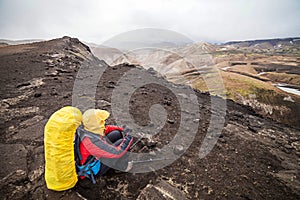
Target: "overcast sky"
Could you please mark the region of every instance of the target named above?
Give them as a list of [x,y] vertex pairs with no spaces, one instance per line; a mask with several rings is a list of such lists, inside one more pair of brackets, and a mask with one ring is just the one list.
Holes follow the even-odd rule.
[[46,0],[0,0],[0,38],[5,39],[47,39],[60,37],[66,35],[73,37],[77,37],[81,40],[91,42],[100,43],[118,34],[135,29],[146,28],[155,28],[166,29],[178,32],[190,38],[195,41],[200,41],[223,42],[233,40],[238,40],[271,38],[300,36],[300,0],[85,0]]

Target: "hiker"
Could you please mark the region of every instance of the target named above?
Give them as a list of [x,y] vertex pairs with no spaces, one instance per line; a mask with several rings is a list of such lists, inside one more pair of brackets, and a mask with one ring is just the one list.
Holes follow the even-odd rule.
[[77,171],[78,176],[82,179],[86,177],[90,179],[95,184],[95,175],[103,175],[111,168],[101,162],[99,162],[104,160],[112,166],[118,165],[124,171],[129,171],[132,167],[132,165],[126,161],[128,159],[118,159],[125,156],[133,141],[133,138],[128,134],[124,134],[124,130],[122,127],[109,125],[105,125],[105,120],[109,117],[110,113],[104,110],[96,109],[89,109],[83,114],[82,119],[83,125],[79,126],[76,131],[75,142],[75,156]]

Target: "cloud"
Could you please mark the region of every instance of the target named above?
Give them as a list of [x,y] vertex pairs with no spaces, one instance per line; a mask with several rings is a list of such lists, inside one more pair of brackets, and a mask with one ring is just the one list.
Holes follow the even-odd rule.
[[108,1],[104,0],[92,0],[88,1],[74,0],[61,1],[57,0],[48,1],[34,0],[21,1],[15,0],[0,0],[0,38],[14,39],[35,38],[49,39],[66,35],[79,38],[86,41],[101,42],[108,39],[117,34],[139,28],[154,28],[167,29],[178,32],[187,36],[194,40],[222,41],[295,36],[300,36],[300,30],[299,22],[300,14],[299,12],[300,4],[298,0],[266,0],[262,1],[258,0],[247,1],[237,0],[213,0],[209,1],[205,0],[187,0],[183,1],[179,0],[112,0]]

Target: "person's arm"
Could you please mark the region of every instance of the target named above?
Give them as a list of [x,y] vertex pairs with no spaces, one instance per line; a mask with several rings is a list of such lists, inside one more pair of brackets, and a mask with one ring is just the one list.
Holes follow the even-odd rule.
[[123,128],[119,126],[107,125],[105,127],[105,133],[104,131],[105,135],[106,135],[111,132],[115,130],[118,130],[122,132],[125,130]]
[[119,158],[121,157],[127,152],[131,145],[133,141],[133,139],[130,135],[126,135],[123,139],[123,141],[116,147],[112,145],[109,144],[100,137],[98,138],[92,138],[86,137],[82,142],[85,147],[89,152],[92,155],[98,158]]

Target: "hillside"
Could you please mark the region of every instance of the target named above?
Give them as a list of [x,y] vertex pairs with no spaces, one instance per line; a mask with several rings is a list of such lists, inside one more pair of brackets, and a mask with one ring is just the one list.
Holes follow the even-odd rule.
[[[114,48],[106,47],[99,48],[95,47],[91,48],[92,52],[100,59],[102,59],[110,65],[117,65],[123,63],[128,63],[141,66],[146,69],[153,68],[172,82],[189,85],[193,88],[229,99],[231,99],[239,103],[250,106],[258,113],[271,118],[277,121],[299,128],[300,96],[300,66],[299,62],[300,56],[300,42],[299,38],[259,40],[248,41],[230,42],[224,44],[216,45],[205,43],[198,43],[174,47],[170,48],[166,47],[154,48],[138,48],[131,51],[122,51]],[[214,91],[218,89],[212,88],[216,82],[223,83],[219,87],[220,93]],[[292,89],[294,93],[287,92]]]
[[[66,37],[38,43],[0,47],[1,102],[0,123],[1,130],[0,149],[3,160],[0,171],[0,199],[166,199],[300,199],[299,163],[300,149],[300,131],[256,114],[251,107],[238,104],[230,100],[226,100],[225,122],[220,135],[206,136],[209,126],[216,129],[224,122],[219,118],[211,124],[211,118],[220,114],[220,106],[213,105],[213,101],[223,105],[224,99],[195,90],[197,104],[190,104],[191,99],[186,95],[191,88],[185,85],[179,85],[170,82],[151,68],[147,69],[127,64],[109,66],[91,53],[90,48],[74,38]],[[97,84],[95,98],[90,98],[88,89],[78,97],[83,101],[93,103],[101,109],[122,111],[120,116],[112,116],[108,122],[112,124],[126,112],[112,97],[120,86],[124,85],[134,90],[131,97],[126,91],[120,93],[130,102],[129,111],[136,124],[142,127],[148,127],[143,130],[133,130],[135,134],[142,131],[148,135],[134,148],[133,152],[153,152],[160,154],[159,149],[169,145],[183,122],[185,134],[180,139],[184,140],[190,137],[190,133],[195,131],[196,135],[187,151],[174,162],[162,169],[145,173],[122,173],[112,170],[106,175],[98,178],[96,186],[88,181],[79,181],[73,189],[62,192],[53,192],[46,188],[44,177],[44,163],[43,130],[45,124],[52,113],[64,106],[72,104],[75,80],[88,78],[90,74],[77,75],[83,67],[89,67],[96,74],[101,68],[104,72]],[[218,141],[210,153],[204,159],[199,157],[200,148],[203,143],[211,140],[218,136]],[[166,123],[163,123],[163,128],[156,133],[157,127],[152,125],[153,116],[162,110],[166,112]],[[138,88],[137,83],[145,77],[154,82]],[[195,115],[189,111],[194,105],[200,110]],[[181,100],[189,102],[183,110]],[[131,125],[130,119],[126,117],[124,123]],[[152,166],[157,164],[142,166],[135,166],[135,168]],[[75,104],[82,107],[81,100]],[[200,46],[209,49],[209,44]],[[184,49],[187,54],[192,48]],[[192,127],[196,124],[197,129],[192,131]],[[164,61],[173,61],[171,57]],[[171,91],[180,91],[177,95]],[[129,72],[136,72],[128,77]],[[193,46],[195,52],[198,46]]]

